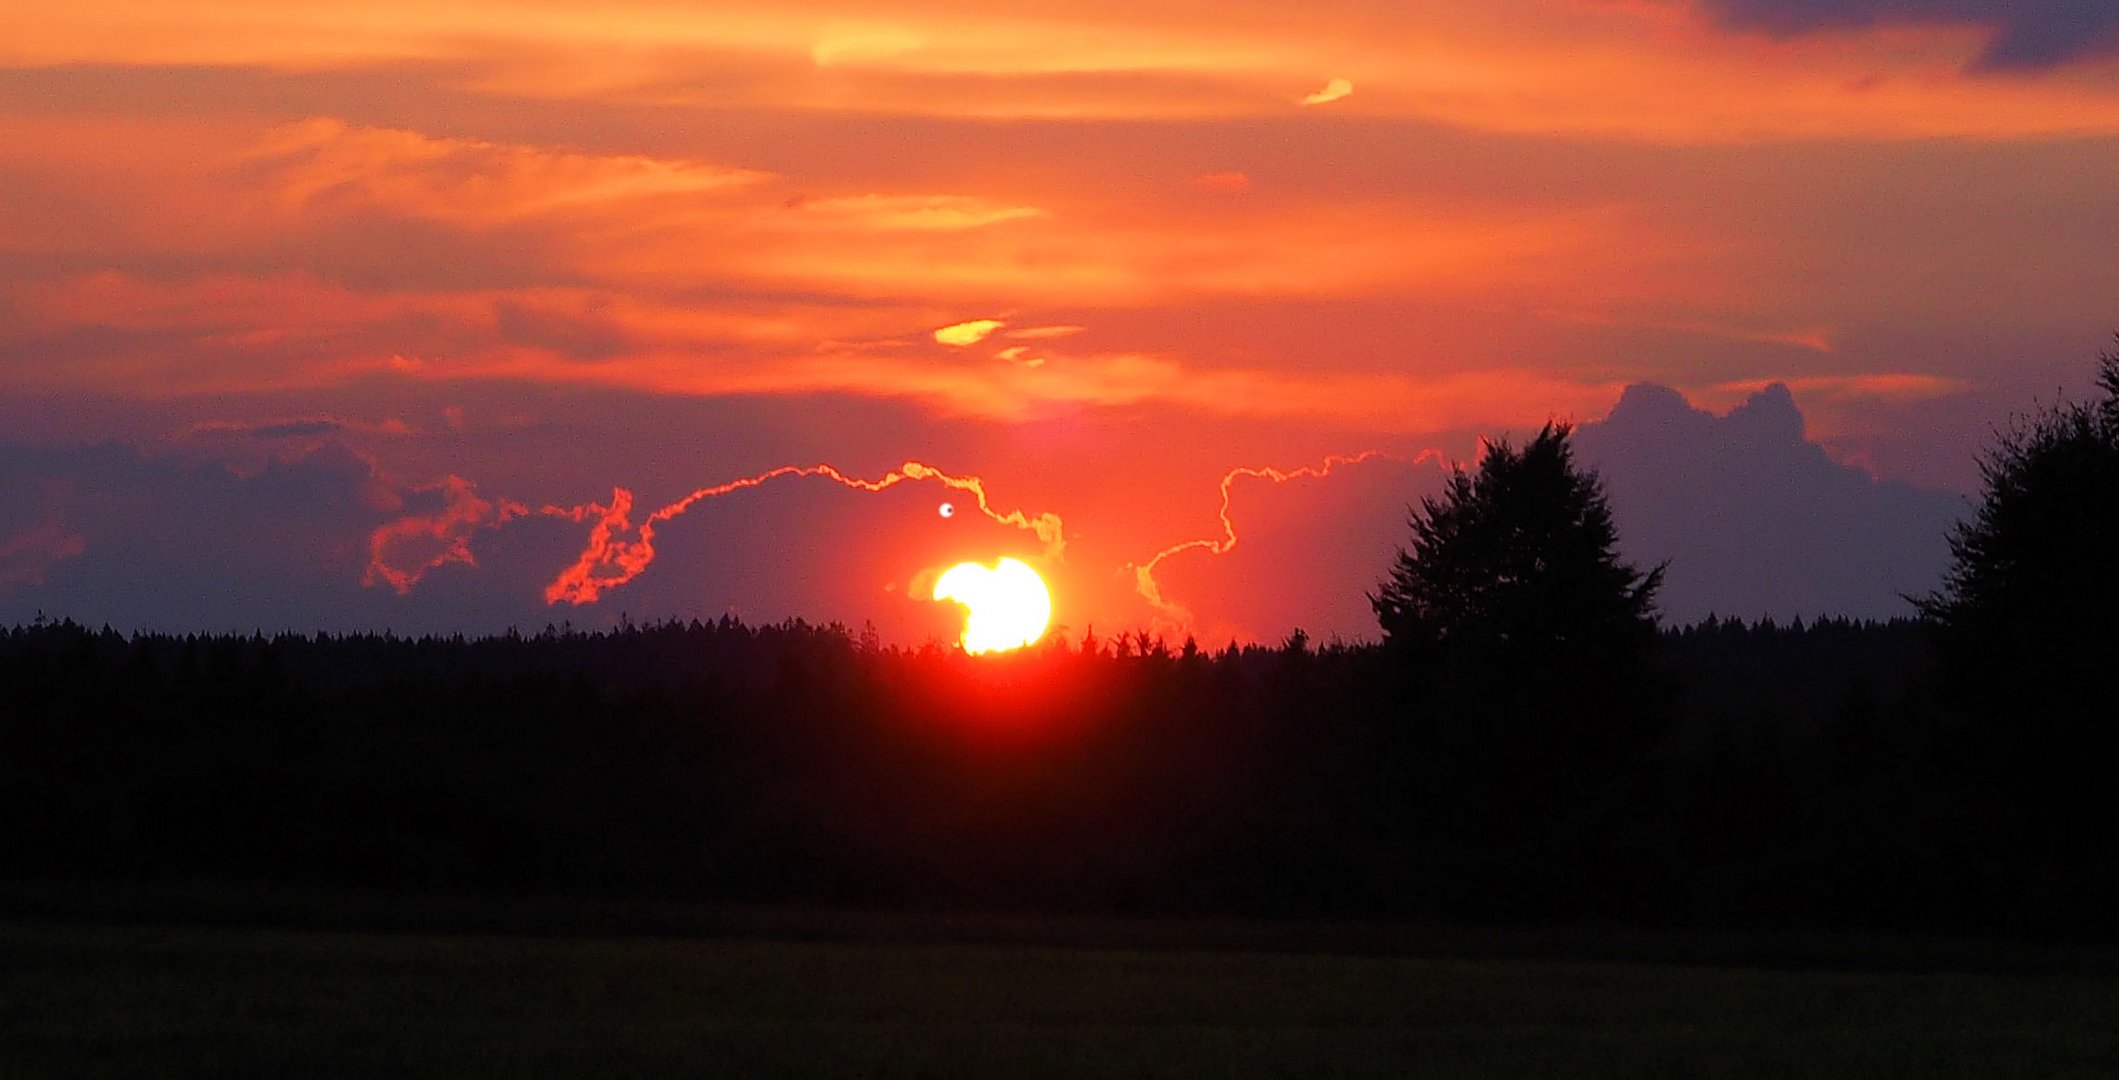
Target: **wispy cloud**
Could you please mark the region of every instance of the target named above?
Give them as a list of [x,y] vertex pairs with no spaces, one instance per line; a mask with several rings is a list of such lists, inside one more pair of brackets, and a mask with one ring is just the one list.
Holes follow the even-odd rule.
[[864,195],[817,199],[799,197],[790,201],[789,207],[830,227],[884,230],[944,231],[975,229],[1010,221],[1049,216],[1049,211],[1038,207],[1005,205],[974,197],[957,195]]
[[757,171],[633,155],[590,155],[470,139],[434,137],[410,130],[355,126],[334,118],[314,118],[281,130],[247,156],[252,175],[285,206],[364,205],[469,225],[492,225],[614,203],[673,197],[695,197],[758,183],[767,176]]
[[1335,77],[1329,80],[1324,87],[1301,98],[1299,103],[1306,106],[1326,104],[1344,99],[1351,95],[1354,90],[1353,83],[1349,79]]

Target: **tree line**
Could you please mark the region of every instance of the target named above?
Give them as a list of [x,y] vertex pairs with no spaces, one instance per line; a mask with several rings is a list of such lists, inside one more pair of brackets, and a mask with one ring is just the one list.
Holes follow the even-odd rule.
[[2119,749],[2105,667],[2119,651],[2119,353],[2101,358],[2103,400],[2034,414],[1997,436],[1978,512],[1952,535],[1952,574],[1899,621],[1656,625],[1658,569],[1625,565],[1598,477],[1575,466],[1566,427],[1553,424],[1519,447],[1500,442],[1410,514],[1410,541],[1373,593],[1382,643],[1201,648],[1129,633],[974,659],[940,647],[892,648],[840,626],[691,621],[486,637],[124,635],[59,621],[0,631],[0,876],[18,879],[199,880],[506,893],[559,891],[735,901],[1530,921],[1595,918],[1669,924],[2104,934],[2119,928],[2119,788],[2105,776]]

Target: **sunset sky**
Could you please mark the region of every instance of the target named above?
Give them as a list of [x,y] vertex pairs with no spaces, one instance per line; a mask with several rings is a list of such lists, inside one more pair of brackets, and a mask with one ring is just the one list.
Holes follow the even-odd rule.
[[[1583,423],[1583,455],[1606,472],[1633,557],[1673,563],[1666,614],[1901,614],[1897,593],[1933,586],[1942,529],[1977,485],[1976,453],[2013,414],[2085,392],[2119,315],[2119,8],[2105,0],[1565,0],[1053,3],[305,2],[6,3],[0,80],[0,623],[60,615],[121,628],[486,630],[716,615],[872,622],[893,641],[952,635],[954,613],[911,597],[956,559],[1036,560],[1069,634],[1147,628],[1210,640],[1373,635],[1365,600],[1402,537],[1405,508],[1485,437],[1526,436],[1551,417]],[[687,496],[787,465],[832,473],[786,475],[674,507]]]

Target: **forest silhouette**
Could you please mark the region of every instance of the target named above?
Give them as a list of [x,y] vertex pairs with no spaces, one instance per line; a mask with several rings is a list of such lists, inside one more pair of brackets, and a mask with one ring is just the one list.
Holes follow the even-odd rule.
[[2119,351],[2100,358],[2104,400],[2026,416],[1996,438],[1976,515],[1953,535],[1951,576],[1900,620],[1655,624],[1659,570],[1623,564],[1599,479],[1574,464],[1566,426],[1550,425],[1520,448],[1502,441],[1410,513],[1410,542],[1373,594],[1383,643],[1201,648],[1132,632],[974,658],[937,646],[901,649],[837,625],[674,622],[486,637],[129,635],[52,620],[0,632],[0,871],[10,881],[223,882],[503,894],[554,893],[910,907],[1830,928],[2101,936],[2119,929],[2119,788],[2107,776],[2119,748],[2107,670],[2119,642]]

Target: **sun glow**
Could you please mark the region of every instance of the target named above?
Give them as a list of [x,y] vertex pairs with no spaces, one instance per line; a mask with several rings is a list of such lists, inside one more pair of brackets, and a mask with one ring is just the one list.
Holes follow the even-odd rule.
[[1029,565],[1012,558],[1000,558],[992,568],[973,562],[959,563],[937,579],[932,597],[937,601],[953,601],[967,608],[966,624],[960,642],[965,651],[973,655],[1022,647],[1037,642],[1049,625],[1052,607],[1049,592],[1039,575]]

